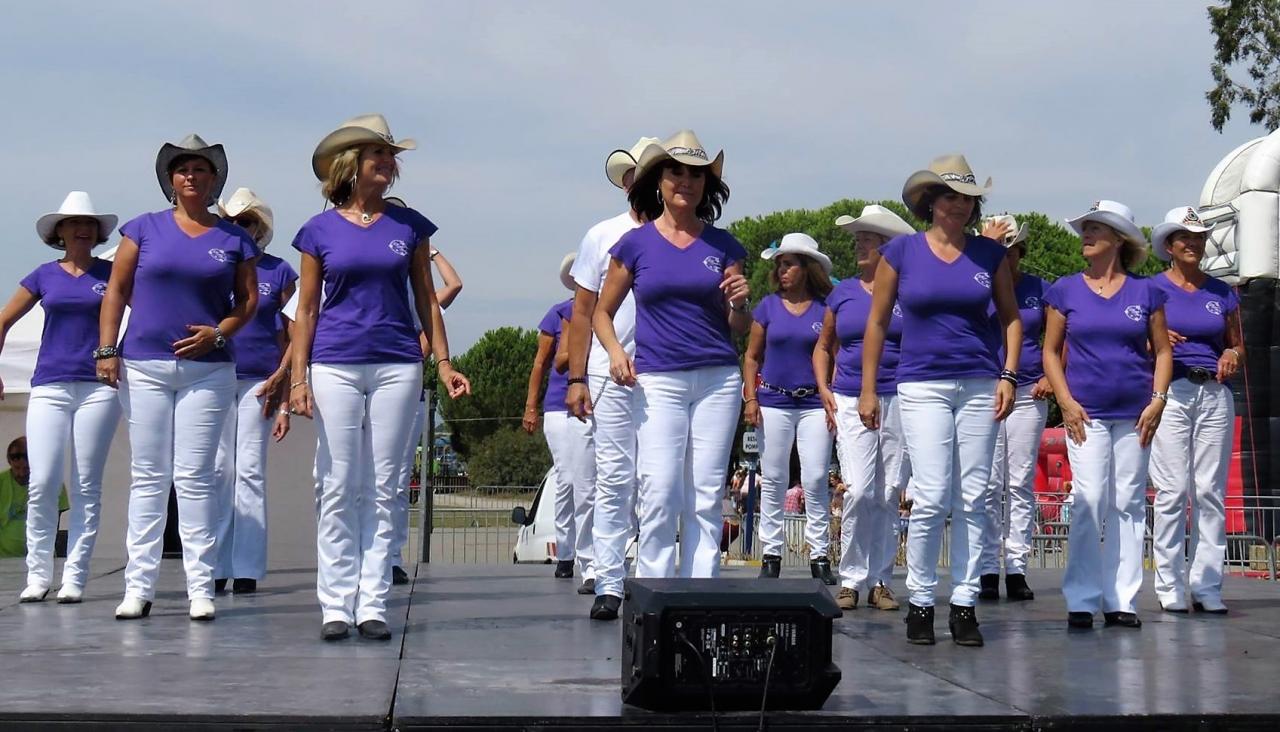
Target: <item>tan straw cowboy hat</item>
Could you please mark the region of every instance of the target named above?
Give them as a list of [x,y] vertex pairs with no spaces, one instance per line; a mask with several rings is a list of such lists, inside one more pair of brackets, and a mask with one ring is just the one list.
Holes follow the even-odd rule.
[[618,149],[609,154],[606,160],[606,176],[612,184],[619,188],[624,188],[623,180],[627,172],[636,168],[638,158],[649,145],[661,145],[660,139],[651,137],[642,137],[628,150]]
[[72,191],[66,197],[57,211],[42,215],[36,222],[36,230],[41,240],[50,247],[60,250],[65,250],[65,244],[58,239],[56,229],[59,223],[69,218],[83,217],[97,219],[99,229],[96,244],[105,242],[118,224],[118,217],[113,214],[100,214],[95,211],[88,193],[81,191]]
[[156,172],[159,184],[167,200],[174,201],[174,193],[169,169],[173,162],[179,158],[189,156],[201,157],[208,161],[214,170],[216,181],[210,192],[210,199],[204,203],[210,206],[220,196],[228,176],[228,165],[225,152],[221,144],[208,145],[199,135],[192,133],[177,143],[165,143],[157,154],[156,165]]
[[418,144],[412,139],[395,140],[384,117],[380,114],[369,114],[358,116],[348,120],[323,138],[313,151],[312,162],[313,172],[319,180],[326,180],[333,159],[341,152],[351,147],[363,144],[386,144],[398,151],[415,150]]
[[975,175],[963,155],[953,154],[935,158],[926,169],[915,172],[907,180],[902,191],[902,200],[913,214],[922,219],[927,219],[927,213],[920,205],[921,197],[928,188],[941,185],[963,195],[978,197],[986,195],[991,190],[992,182],[989,177],[983,186],[977,186]]
[[220,213],[224,218],[233,219],[246,214],[255,216],[261,223],[256,243],[261,248],[265,248],[271,241],[273,234],[273,213],[270,207],[249,188],[240,187],[225,202],[219,201],[218,205]]
[[721,150],[712,160],[692,130],[681,130],[663,142],[648,144],[636,159],[635,179],[638,180],[660,163],[671,160],[693,167],[709,167],[711,173],[718,178],[722,178],[722,171],[724,154]]
[[891,239],[900,235],[912,234],[916,233],[914,228],[890,209],[876,204],[868,204],[863,208],[859,217],[853,217],[846,215],[838,216],[834,224],[852,235],[860,231],[873,233]]

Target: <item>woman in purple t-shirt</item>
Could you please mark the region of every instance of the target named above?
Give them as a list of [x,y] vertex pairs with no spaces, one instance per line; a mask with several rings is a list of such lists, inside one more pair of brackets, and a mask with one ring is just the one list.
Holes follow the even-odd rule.
[[254,316],[235,338],[237,383],[234,409],[227,417],[218,448],[215,476],[223,502],[218,525],[218,560],[215,569],[215,588],[221,591],[230,578],[234,594],[255,593],[258,581],[265,576],[267,559],[266,458],[268,435],[281,441],[290,429],[288,408],[281,408],[271,415],[263,414],[267,401],[279,402],[280,392],[259,395],[282,358],[286,336],[279,315],[281,306],[293,295],[297,274],[286,261],[264,252],[273,235],[273,215],[271,209],[248,188],[238,188],[220,209],[225,218],[248,232],[263,252],[256,262],[259,299]]
[[[610,356],[610,374],[619,385],[634,386],[633,419],[637,427],[637,463],[640,534],[636,575],[644,577],[676,577],[676,528],[681,525],[679,577],[714,577],[719,570],[720,496],[739,414],[742,382],[731,332],[743,333],[750,327],[749,287],[741,272],[746,251],[731,234],[713,226],[730,192],[721,177],[723,152],[712,160],[693,133],[685,130],[641,153],[629,197],[633,208],[650,222],[625,233],[610,252],[612,257],[593,321],[595,333]],[[633,362],[618,340],[611,320],[628,292],[634,293],[636,306],[635,357]],[[590,613],[594,619],[615,619],[622,597],[600,593]]]
[[[904,186],[903,200],[914,215],[930,223],[927,232],[898,237],[884,246],[865,336],[859,414],[868,429],[880,427],[880,401],[877,394],[877,379],[885,333],[895,301],[903,308],[904,324],[897,378],[902,427],[911,459],[913,509],[907,543],[909,610],[906,620],[909,643],[934,644],[933,611],[937,563],[948,513],[951,517],[951,557],[952,591],[948,624],[955,644],[981,647],[983,640],[975,614],[991,460],[997,424],[1013,407],[1022,332],[1004,247],[988,238],[965,234],[980,218],[981,198],[991,186],[976,186],[974,175],[962,155],[935,158],[928,169],[913,174]],[[994,302],[1001,328],[993,327],[988,314]],[[996,358],[1002,340],[1005,348],[1003,368]]]
[[800,481],[804,491],[806,511],[805,536],[809,548],[811,575],[829,585],[836,584],[828,557],[830,513],[828,478],[832,438],[809,364],[822,326],[826,297],[831,290],[831,260],[819,251],[817,242],[807,234],[793,233],[783,236],[780,245],[763,250],[761,257],[774,263],[768,277],[775,290],[756,306],[743,364],[745,420],[757,428],[761,461],[760,538],[763,550],[761,577],[779,577],[784,543],[783,502],[790,475],[790,457],[794,443],[800,460]]
[[[1170,262],[1169,270],[1151,279],[1168,297],[1165,310],[1172,346],[1173,380],[1169,388],[1169,400],[1153,440],[1149,468],[1155,489],[1153,543],[1156,570],[1155,589],[1163,610],[1182,614],[1188,611],[1186,593],[1189,584],[1192,608],[1205,613],[1226,614],[1221,594],[1226,546],[1225,494],[1235,418],[1232,393],[1227,383],[1242,365],[1243,354],[1238,297],[1230,286],[1200,271],[1208,230],[1193,207],[1173,208],[1152,232],[1152,249],[1160,259]],[[1186,561],[1186,509],[1190,498],[1197,527],[1189,570]]]
[[901,493],[906,477],[900,417],[896,393],[896,372],[902,333],[901,308],[894,307],[886,332],[876,391],[883,420],[878,430],[867,429],[858,416],[864,335],[882,246],[894,237],[914,233],[914,229],[889,209],[875,204],[866,206],[858,218],[842,216],[835,223],[853,236],[859,277],[842,280],[828,297],[822,336],[811,357],[816,379],[829,421],[835,426],[841,474],[847,490],[842,505],[839,607],[853,611],[862,596],[869,607],[892,612],[901,608],[891,589],[893,567],[897,552],[896,526]]
[[[120,394],[128,421],[132,456],[125,597],[116,609],[117,619],[135,619],[148,615],[155,593],[170,486],[176,491],[191,620],[213,620],[217,524],[222,503],[214,479],[215,456],[223,425],[236,391],[231,339],[250,319],[259,301],[255,264],[259,252],[248,232],[210,212],[227,177],[227,160],[221,145],[208,145],[194,133],[177,144],[164,144],[156,159],[156,174],[162,190],[175,207],[140,216],[124,224],[100,318],[100,346],[95,352],[98,376],[109,385],[121,384]],[[125,305],[132,310],[122,342],[119,332]]]
[[[322,639],[333,642],[347,637],[353,623],[365,639],[388,640],[392,636],[386,622],[386,605],[392,579],[395,504],[401,469],[422,386],[422,352],[411,309],[416,311],[436,360],[441,385],[454,399],[470,392],[469,382],[450,364],[447,339],[430,274],[430,237],[438,227],[412,208],[385,205],[384,194],[398,176],[397,152],[417,148],[412,140],[395,141],[382,115],[366,115],[349,120],[318,143],[311,162],[325,197],[335,207],[309,219],[292,243],[302,254],[294,338],[290,406],[295,414],[317,418],[317,478],[319,497],[317,532],[318,573],[317,592],[322,609]],[[372,485],[364,478],[362,452],[367,441],[374,477]],[[412,303],[404,285],[412,284]]]
[[1092,628],[1094,614],[1101,609],[1107,626],[1140,627],[1135,598],[1141,588],[1148,449],[1165,406],[1171,374],[1171,351],[1163,313],[1167,295],[1147,279],[1128,274],[1146,255],[1146,240],[1126,205],[1101,199],[1087,213],[1067,221],[1082,236],[1082,254],[1088,263],[1084,272],[1059,279],[1046,293],[1044,368],[1060,407],[1068,438],[1068,456],[1072,468],[1074,501],[1070,518],[1068,563],[1062,584],[1070,628]]
[[87,192],[72,191],[57,211],[38,218],[36,229],[43,243],[65,254],[61,259],[43,264],[26,276],[0,316],[0,349],[11,327],[39,302],[44,312],[44,325],[31,385],[26,418],[30,472],[27,503],[26,534],[27,583],[19,598],[22,603],[43,601],[52,583],[59,500],[69,445],[73,462],[67,556],[57,601],[61,603],[77,603],[81,600],[99,524],[102,478],[110,445],[121,411],[114,389],[97,381],[90,355],[97,344],[99,307],[112,267],[110,262],[91,256],[93,247],[107,240],[117,223],[116,215],[96,213]]

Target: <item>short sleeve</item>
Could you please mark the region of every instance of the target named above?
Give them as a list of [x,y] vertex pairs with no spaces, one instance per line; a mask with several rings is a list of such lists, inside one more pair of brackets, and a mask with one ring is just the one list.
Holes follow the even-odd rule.
[[722,234],[721,241],[721,245],[725,254],[725,267],[745,260],[747,256],[747,251],[739,241],[730,233],[722,229],[718,229]]
[[1057,281],[1046,290],[1043,297],[1044,303],[1065,314],[1067,309],[1066,300],[1066,285],[1068,279],[1064,278]]
[[281,260],[277,269],[279,278],[278,285],[281,291],[294,284],[299,279],[299,275],[287,261]]
[[1234,289],[1227,285],[1224,298],[1225,302],[1225,312],[1230,313],[1235,312],[1239,309],[1240,301],[1238,296]]
[[880,248],[881,255],[890,265],[896,272],[901,273],[903,261],[905,257],[906,247],[910,244],[911,240],[914,235],[901,235],[894,238]]
[[232,234],[233,238],[233,246],[239,255],[239,261],[244,262],[252,260],[260,256],[262,252],[250,235],[238,226],[231,225],[233,228],[239,230]]
[[642,251],[641,242],[636,233],[643,229],[634,229],[621,237],[615,245],[609,251],[611,257],[621,262],[629,271],[634,272]]
[[757,305],[752,312],[752,317],[755,322],[766,328],[769,326],[772,310],[771,306],[772,296],[768,296]]
[[291,245],[300,252],[319,258],[320,255],[313,231],[313,226],[312,222],[308,222],[300,228]]
[[598,253],[597,241],[592,237],[593,232],[589,231],[584,237],[579,246],[578,251],[570,272],[577,285],[596,293],[604,274],[600,269],[602,263]]
[[420,242],[432,236],[438,231],[438,227],[426,217],[419,212],[413,209],[408,209],[409,217],[409,223],[415,235],[415,244]]
[[544,316],[540,322],[538,327],[541,332],[554,336],[558,336],[561,330],[561,318],[558,305],[551,308]]
[[1168,295],[1165,291],[1150,280],[1148,280],[1149,311],[1153,312],[1158,309],[1163,307],[1168,301]]
[[38,267],[20,281],[20,286],[27,290],[38,299],[43,298],[42,277],[42,267]]
[[147,215],[144,214],[131,220],[120,226],[119,231],[122,237],[126,237],[130,239],[140,246],[143,238],[143,224]]

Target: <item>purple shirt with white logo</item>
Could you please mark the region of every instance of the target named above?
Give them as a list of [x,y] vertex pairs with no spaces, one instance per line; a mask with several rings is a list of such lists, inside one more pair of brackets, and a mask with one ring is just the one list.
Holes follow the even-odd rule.
[[[1017,386],[1021,387],[1035,384],[1044,376],[1042,351],[1040,343],[1044,322],[1044,294],[1049,285],[1039,277],[1023,273],[1014,285],[1014,293],[1023,330],[1023,338],[1019,364]],[[1000,344],[998,351],[999,364],[1004,365],[1003,331],[993,303],[990,310],[992,326],[995,330]]]
[[[816,389],[812,364],[812,354],[821,331],[826,301],[816,296],[801,315],[796,315],[787,309],[780,295],[772,294],[763,299],[753,311],[753,319],[765,329],[764,361],[760,376],[767,384],[790,390],[801,388]],[[789,409],[807,409],[822,408],[821,400],[816,392],[804,397],[789,396],[761,384],[756,391],[760,406]]]
[[20,285],[38,299],[45,314],[40,346],[30,386],[61,382],[97,381],[92,351],[99,346],[99,318],[101,302],[112,270],[111,262],[95,258],[87,271],[78,277],[71,275],[56,261],[43,264],[21,280]]
[[[566,412],[567,382],[568,372],[560,373],[552,365],[549,372],[546,390],[543,397],[543,412]],[[562,323],[572,318],[573,298],[554,306],[547,312],[538,326],[540,331],[553,337],[551,352],[553,357],[557,351],[562,333]]]
[[1220,280],[1210,277],[1195,292],[1189,292],[1171,282],[1165,272],[1151,278],[1152,283],[1166,293],[1168,299],[1165,306],[1167,327],[1188,339],[1173,346],[1173,378],[1183,378],[1191,367],[1199,367],[1216,374],[1218,359],[1225,349],[1225,335],[1228,314],[1237,310],[1239,306],[1238,296],[1230,286]]
[[730,233],[710,225],[686,249],[680,249],[668,241],[651,222],[624,234],[610,250],[611,255],[632,273],[637,312],[635,365],[637,373],[677,371],[738,364],[737,353],[731,339],[723,293],[720,288],[725,268],[746,258],[746,251]]
[[1006,255],[1004,247],[989,238],[967,235],[965,249],[955,261],[947,263],[938,258],[929,247],[925,233],[898,236],[883,246],[881,255],[898,274],[898,299],[904,316],[904,327],[897,379],[899,383],[949,379],[996,378],[1001,370],[996,356],[1000,340],[988,316],[995,274]]
[[[827,305],[835,317],[836,335],[839,342],[839,350],[836,356],[835,375],[831,387],[834,392],[846,396],[856,397],[861,394],[863,345],[866,326],[873,298],[856,278],[840,281],[827,299]],[[903,313],[899,303],[894,304],[888,326],[876,381],[877,394],[896,394],[901,341],[903,330]]]
[[256,311],[248,323],[234,336],[237,380],[259,380],[267,378],[278,368],[282,355],[278,335],[283,326],[279,313],[283,304],[282,293],[297,280],[298,275],[286,261],[264,252],[258,260],[256,266],[259,297]]
[[[139,360],[176,360],[173,344],[192,335],[187,325],[215,326],[231,312],[236,270],[239,264],[257,257],[260,252],[248,233],[231,222],[221,219],[205,233],[193,238],[180,229],[174,218],[174,209],[140,215],[120,227],[121,234],[138,244],[138,256],[130,302],[131,314],[121,345],[122,358]],[[193,360],[204,362],[227,362],[233,360],[233,344],[229,340],[226,348],[213,350]]]
[[1150,402],[1154,376],[1154,358],[1148,349],[1148,322],[1151,314],[1164,306],[1168,296],[1149,279],[1128,275],[1119,290],[1109,300],[1094,292],[1085,284],[1082,273],[1060,278],[1045,293],[1045,303],[1062,313],[1066,319],[1066,377],[1071,396],[1080,403],[1091,419],[1119,420],[1136,419]]
[[314,363],[346,364],[407,363],[422,361],[422,355],[412,314],[413,305],[406,289],[412,255],[418,244],[438,230],[433,223],[413,209],[388,205],[381,217],[366,227],[350,222],[333,208],[315,216],[300,229],[293,242],[295,248],[318,259],[322,268],[324,291],[315,330],[310,361]]

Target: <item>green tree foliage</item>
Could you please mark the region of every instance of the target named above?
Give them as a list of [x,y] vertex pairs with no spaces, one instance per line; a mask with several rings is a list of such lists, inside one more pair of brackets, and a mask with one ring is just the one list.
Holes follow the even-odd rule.
[[504,423],[494,431],[475,442],[466,462],[472,486],[524,486],[537,485],[551,465],[551,459],[545,441],[540,434],[529,435],[518,427]]
[[1271,131],[1280,127],[1280,0],[1229,0],[1220,4],[1209,6],[1207,11],[1215,41],[1214,59],[1210,69],[1216,86],[1205,94],[1211,110],[1211,125],[1220,132],[1229,119],[1233,105],[1242,104],[1248,109],[1251,124],[1262,124]]
[[[537,331],[508,326],[487,331],[469,350],[453,359],[454,366],[468,377],[472,385],[472,396],[453,400],[443,393],[439,394],[441,415],[453,434],[453,447],[471,467],[472,456],[484,439],[501,428],[518,427],[524,404],[528,377],[537,347]],[[435,386],[435,370],[432,366],[428,371],[428,384]]]

